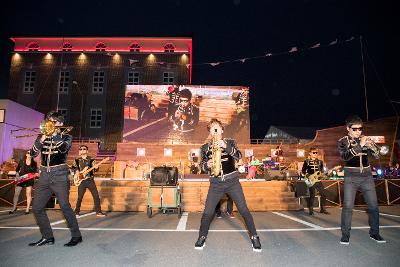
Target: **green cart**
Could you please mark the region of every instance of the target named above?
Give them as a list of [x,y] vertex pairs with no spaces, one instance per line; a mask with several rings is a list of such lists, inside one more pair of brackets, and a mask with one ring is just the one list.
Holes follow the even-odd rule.
[[157,209],[164,214],[171,213],[177,213],[179,218],[181,217],[182,213],[182,203],[181,190],[178,184],[175,186],[165,186],[159,185],[155,186],[150,184],[148,191],[148,198],[147,215],[150,219],[153,214],[153,209]]

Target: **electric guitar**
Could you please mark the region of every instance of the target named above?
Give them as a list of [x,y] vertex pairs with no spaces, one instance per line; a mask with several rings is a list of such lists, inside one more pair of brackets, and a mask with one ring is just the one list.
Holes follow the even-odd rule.
[[[318,171],[310,175],[306,174],[305,177],[305,182],[307,187],[311,187],[317,182],[324,176],[325,176],[325,173],[321,172],[322,171]],[[327,172],[328,173],[332,171],[340,169],[342,167],[339,165],[334,167]]]
[[110,158],[108,157],[106,157],[98,163],[91,167],[92,168],[86,167],[83,170],[79,172],[79,176],[77,172],[74,176],[74,184],[75,186],[79,186],[83,180],[85,180],[89,178],[91,176],[85,176],[89,173],[94,169],[98,168],[100,165],[110,160]]

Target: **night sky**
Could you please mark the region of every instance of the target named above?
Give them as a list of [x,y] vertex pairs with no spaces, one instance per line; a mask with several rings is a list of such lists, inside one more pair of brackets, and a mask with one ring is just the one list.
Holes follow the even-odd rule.
[[[217,65],[199,65],[193,67],[193,84],[216,85],[242,85],[251,87],[251,102],[252,138],[262,138],[270,125],[327,127],[341,125],[348,114],[357,114],[366,119],[362,63],[359,37],[363,36],[365,72],[370,120],[395,115],[394,108],[400,113],[400,105],[389,100],[400,102],[400,91],[398,87],[397,61],[399,34],[395,30],[396,18],[394,1],[310,1],[249,1],[243,0],[215,1],[185,1],[181,0],[145,1],[15,1],[1,6],[0,75],[0,97],[5,98],[8,85],[8,74],[13,43],[8,39],[13,36],[188,36],[193,38],[193,63],[217,62],[263,55],[268,53],[283,54],[265,58]],[[291,48],[306,49],[318,43],[322,44],[320,48],[297,53],[287,53]],[[334,39],[338,39],[338,45],[328,46]],[[352,41],[344,42],[353,37]]]

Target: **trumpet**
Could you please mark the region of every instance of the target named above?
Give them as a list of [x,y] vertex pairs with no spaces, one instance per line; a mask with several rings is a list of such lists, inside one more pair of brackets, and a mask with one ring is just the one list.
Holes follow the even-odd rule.
[[375,143],[370,137],[366,136],[361,136],[361,138],[366,138],[366,142],[365,146],[371,150],[372,150],[374,154],[379,155],[384,155],[388,154],[389,151],[387,146],[380,146]]
[[70,132],[73,128],[72,126],[57,126],[56,127],[55,122],[48,120],[43,120],[40,124],[39,128],[40,128],[41,133],[46,136],[50,136],[54,134],[57,131],[62,129],[64,130],[60,133],[63,134]]

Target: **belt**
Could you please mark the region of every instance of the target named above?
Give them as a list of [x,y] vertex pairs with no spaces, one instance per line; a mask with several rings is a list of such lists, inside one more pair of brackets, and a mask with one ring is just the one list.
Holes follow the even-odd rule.
[[215,176],[210,177],[212,178],[216,178],[222,181],[228,180],[233,178],[240,177],[240,173],[237,171],[233,171],[233,172],[223,175],[217,177]]
[[370,167],[370,165],[366,166],[367,167],[362,166],[358,167],[344,166],[344,168],[351,169],[356,169],[360,170],[360,174],[361,173],[366,169],[369,169]]
[[49,172],[51,171],[49,170],[53,170],[61,167],[66,167],[64,166],[68,167],[69,166],[65,163],[56,165],[49,166],[45,166],[41,165],[40,167],[42,168],[46,168],[46,171]]

